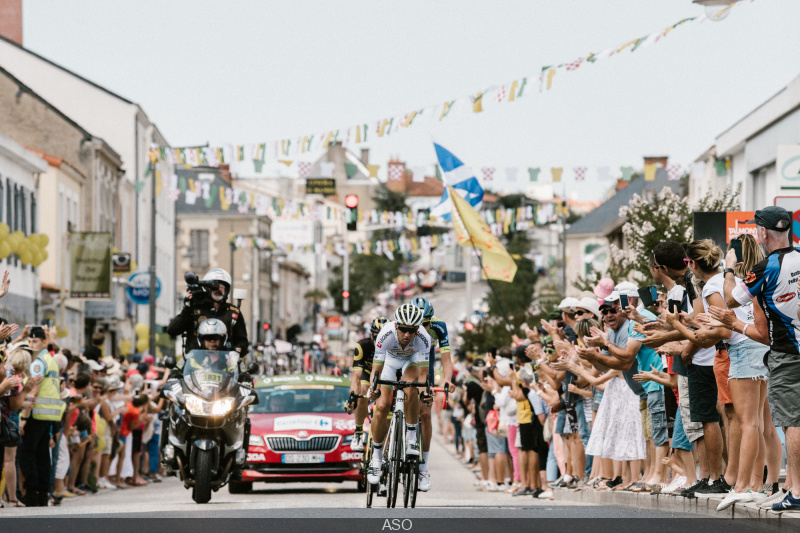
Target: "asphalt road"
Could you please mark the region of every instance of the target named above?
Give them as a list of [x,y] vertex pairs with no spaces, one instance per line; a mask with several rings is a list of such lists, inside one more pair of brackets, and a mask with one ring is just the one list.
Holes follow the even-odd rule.
[[692,516],[605,506],[579,505],[572,503],[516,498],[500,493],[479,492],[473,487],[474,476],[451,455],[437,436],[432,445],[431,457],[432,491],[418,495],[417,509],[386,509],[384,498],[375,498],[372,509],[365,509],[365,496],[357,492],[354,482],[321,484],[256,484],[251,494],[231,495],[226,487],[213,494],[210,504],[198,505],[191,500],[191,495],[176,478],[171,477],[150,486],[120,490],[104,490],[96,494],[65,500],[59,507],[0,510],[0,517],[81,517],[104,518],[337,518],[532,518],[674,518]]

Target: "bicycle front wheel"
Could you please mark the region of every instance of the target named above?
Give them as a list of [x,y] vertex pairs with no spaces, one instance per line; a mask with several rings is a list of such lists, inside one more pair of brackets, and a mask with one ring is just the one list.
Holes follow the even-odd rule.
[[391,503],[390,507],[395,508],[397,498],[399,481],[404,466],[405,454],[405,425],[403,413],[399,413],[395,418],[394,441],[393,453],[391,459],[391,469],[394,473],[391,482],[390,494]]

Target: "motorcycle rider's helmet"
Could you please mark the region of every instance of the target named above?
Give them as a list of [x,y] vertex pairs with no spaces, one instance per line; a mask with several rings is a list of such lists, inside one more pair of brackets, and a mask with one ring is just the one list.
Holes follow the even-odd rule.
[[389,320],[386,316],[379,316],[373,320],[370,327],[370,331],[371,335],[377,335],[383,327]]
[[232,279],[229,273],[225,270],[221,268],[215,268],[208,271],[203,278],[203,281],[219,281],[224,287],[224,297],[223,301],[225,301],[230,293],[232,283]]
[[420,326],[424,317],[423,309],[411,303],[407,303],[398,307],[395,312],[394,317],[398,325],[405,326]]
[[425,298],[420,296],[413,299],[411,303],[423,309],[424,320],[430,320],[434,314],[434,310],[432,304]]
[[206,347],[203,341],[217,338],[221,339],[223,348],[227,341],[227,327],[221,320],[214,318],[210,318],[201,322],[198,328],[197,333],[198,340],[202,348]]

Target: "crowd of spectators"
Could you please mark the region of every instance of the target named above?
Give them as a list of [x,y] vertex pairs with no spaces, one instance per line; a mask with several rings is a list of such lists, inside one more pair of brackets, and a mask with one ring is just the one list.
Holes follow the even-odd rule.
[[[164,473],[159,464],[159,441],[162,423],[157,416],[164,406],[158,392],[169,372],[156,365],[153,355],[134,356],[131,363],[102,354],[105,336],[97,332],[92,338],[92,344],[79,355],[59,345],[56,329],[45,326],[26,326],[20,330],[17,325],[3,323],[0,329],[0,406],[2,412],[2,432],[0,436],[0,507],[22,507],[59,505],[65,498],[86,497],[101,490],[118,490],[160,482]],[[7,292],[8,276],[6,272],[0,298]]]
[[[461,458],[477,473],[477,490],[508,492],[512,496],[553,497],[553,490],[589,490],[651,492],[690,498],[717,498],[718,511],[746,501],[777,512],[800,511],[800,502],[791,491],[800,461],[800,255],[788,242],[789,214],[781,208],[770,207],[756,212],[757,235],[740,235],[740,255],[730,246],[726,254],[713,240],[703,239],[688,243],[660,242],[650,254],[649,273],[656,285],[641,287],[632,282],[605,279],[590,293],[563,300],[552,315],[535,328],[527,328],[508,346],[456,365],[461,386],[451,409],[443,412],[443,431]],[[781,468],[784,452],[781,436],[785,435],[787,466],[784,479]]]

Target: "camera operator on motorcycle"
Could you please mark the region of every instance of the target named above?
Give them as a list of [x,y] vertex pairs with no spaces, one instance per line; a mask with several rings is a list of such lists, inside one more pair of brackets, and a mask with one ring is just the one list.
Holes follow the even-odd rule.
[[167,333],[173,337],[184,335],[184,352],[203,347],[198,340],[198,328],[203,321],[213,318],[220,320],[226,326],[226,338],[231,342],[222,344],[221,350],[231,349],[237,351],[243,359],[249,348],[245,322],[238,307],[227,302],[231,290],[232,280],[228,272],[219,267],[208,271],[201,282],[191,271],[184,274],[188,285],[183,310],[168,324]]

